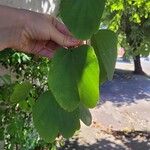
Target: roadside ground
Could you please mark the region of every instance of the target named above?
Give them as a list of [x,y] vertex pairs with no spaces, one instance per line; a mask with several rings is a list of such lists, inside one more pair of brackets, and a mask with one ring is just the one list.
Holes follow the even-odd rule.
[[[135,68],[133,67],[133,63],[117,62],[116,67],[116,72],[113,80],[108,82],[102,86],[101,91],[101,100],[96,108],[91,111],[93,118],[93,122],[91,126],[87,127],[82,124],[81,130],[71,139],[68,141],[66,143],[62,150],[122,150],[150,150],[150,116],[149,118],[150,112],[150,79],[149,77],[133,75],[131,71]],[[142,63],[143,69],[147,75],[150,75],[150,61],[142,59]]]

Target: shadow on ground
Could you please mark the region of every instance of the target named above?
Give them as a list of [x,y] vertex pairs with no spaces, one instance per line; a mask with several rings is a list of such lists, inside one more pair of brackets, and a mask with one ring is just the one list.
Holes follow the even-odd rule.
[[71,139],[70,141],[66,141],[65,146],[59,149],[60,150],[150,150],[150,134],[148,133],[139,131],[128,133],[123,132],[119,131],[115,131],[110,134],[115,137],[116,141],[120,141],[120,144],[116,142],[112,141],[108,139],[103,139],[97,140],[95,144],[90,145],[87,143],[83,144],[85,145],[80,145],[77,138],[75,139]]
[[112,81],[109,81],[102,86],[101,91],[101,104],[107,102],[105,101],[110,101],[114,103],[114,105],[118,106],[125,105],[130,105],[131,103],[135,103],[139,100],[145,99],[144,100],[150,101],[150,78],[146,76],[133,75],[131,72],[122,72],[118,70],[117,71]]
[[117,144],[107,140],[103,139],[99,141],[97,139],[97,142],[95,144],[91,145],[88,144],[84,145],[79,145],[78,140],[77,142],[77,138],[76,140],[70,142],[66,142],[66,146],[58,150],[123,150],[123,147],[119,145],[117,145]]

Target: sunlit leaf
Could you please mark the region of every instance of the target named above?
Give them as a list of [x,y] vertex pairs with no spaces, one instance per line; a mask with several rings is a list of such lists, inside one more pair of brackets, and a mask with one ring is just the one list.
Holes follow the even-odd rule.
[[52,62],[49,74],[49,80],[48,78],[49,87],[55,97],[57,101],[60,105],[62,107],[66,110],[68,111],[72,111],[77,108],[81,100],[87,107],[95,107],[99,98],[99,69],[98,62],[96,56],[92,47],[86,45],[78,48],[67,49],[59,49],[53,59]]
[[76,38],[83,39],[88,39],[97,31],[98,31],[100,25],[100,21],[102,14],[104,10],[105,4],[105,0],[67,0],[63,0],[61,1],[60,10],[60,14],[63,21],[67,26]]

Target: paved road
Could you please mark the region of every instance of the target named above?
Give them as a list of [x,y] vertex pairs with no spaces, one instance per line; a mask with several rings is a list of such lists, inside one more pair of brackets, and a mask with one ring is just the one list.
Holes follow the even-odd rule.
[[[133,130],[150,131],[150,116],[149,118],[150,110],[150,78],[142,76],[138,76],[134,75],[128,72],[122,71],[121,72],[117,72],[117,73],[114,78],[114,80],[108,82],[103,85],[101,89],[101,101],[99,105],[96,109],[92,110],[93,117],[96,122],[100,122],[102,124],[107,128],[111,126],[113,129],[118,130],[122,130],[126,129]],[[130,70],[134,69],[133,68],[133,63],[128,63],[118,62],[116,66],[117,69],[121,69],[124,68]],[[150,61],[143,59],[142,62],[143,67],[144,71],[148,74],[150,74]]]
[[119,78],[107,83],[102,87],[101,92],[101,101],[97,108],[93,110],[92,111],[93,117],[95,121],[100,123],[107,128],[111,126],[114,130],[124,130],[126,129],[131,130],[150,131],[150,116],[149,118],[150,110],[150,79],[142,76],[133,76],[129,78],[131,79],[121,79]]

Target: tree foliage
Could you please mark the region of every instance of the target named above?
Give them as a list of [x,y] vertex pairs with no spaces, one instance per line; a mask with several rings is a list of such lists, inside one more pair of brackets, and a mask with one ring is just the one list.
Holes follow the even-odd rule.
[[111,30],[116,31],[117,31],[121,40],[120,41],[121,46],[124,46],[129,54],[133,56],[139,55],[140,54],[143,56],[148,56],[150,52],[150,42],[149,44],[150,34],[150,4],[149,0],[108,0],[106,5],[105,14],[103,18],[103,26],[108,26]]

